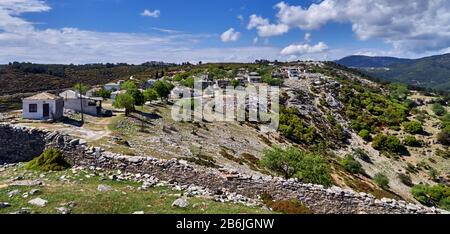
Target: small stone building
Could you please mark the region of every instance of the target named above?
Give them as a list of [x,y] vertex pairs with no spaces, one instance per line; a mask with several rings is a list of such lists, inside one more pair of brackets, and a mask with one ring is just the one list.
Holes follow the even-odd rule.
[[82,96],[77,92],[72,90],[68,90],[59,94],[59,96],[63,98],[64,102],[64,109],[72,110],[80,113],[82,112],[86,114],[94,116],[98,116],[102,115],[102,104],[103,98]]
[[25,98],[22,100],[23,102],[22,114],[24,119],[43,120],[55,120],[59,119],[63,117],[64,102],[63,98],[57,96],[49,93],[44,92],[30,97]]

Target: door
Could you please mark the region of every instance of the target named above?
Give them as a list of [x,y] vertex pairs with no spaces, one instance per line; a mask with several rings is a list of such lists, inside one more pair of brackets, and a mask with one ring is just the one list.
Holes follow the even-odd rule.
[[45,118],[49,117],[50,113],[50,111],[49,104],[43,104],[43,117]]

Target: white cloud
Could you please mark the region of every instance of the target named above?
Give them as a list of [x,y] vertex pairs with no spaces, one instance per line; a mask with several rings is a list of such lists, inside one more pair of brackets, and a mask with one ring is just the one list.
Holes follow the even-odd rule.
[[196,62],[200,61],[209,62],[248,62],[257,59],[277,59],[281,61],[283,57],[279,54],[279,48],[264,46],[258,46],[227,48],[198,48],[201,42],[218,36],[214,34],[190,34],[169,30],[167,35],[158,36],[146,34],[130,33],[100,32],[84,30],[75,28],[47,29],[36,29],[33,23],[21,18],[21,13],[49,11],[51,8],[43,2],[38,0],[20,0],[8,1],[0,0],[0,63],[6,63],[14,61],[26,61],[38,63],[72,63],[76,64],[110,62],[114,63],[123,62],[136,64],[152,60],[181,63],[185,61]]
[[240,32],[235,31],[235,29],[234,28],[230,28],[221,35],[221,40],[224,42],[232,42],[237,41],[240,37]]
[[305,33],[304,38],[304,39],[306,42],[310,42],[311,41],[311,37],[312,37],[311,33]]
[[283,55],[308,54],[320,53],[325,51],[329,48],[328,47],[325,43],[321,42],[319,42],[319,43],[315,45],[305,44],[293,44],[288,46],[281,51],[282,56]]
[[268,19],[266,19],[256,15],[251,15],[250,18],[248,26],[247,24],[247,29],[250,30],[256,28],[260,37],[268,37],[281,35],[287,32],[288,32],[289,28],[287,25],[283,24],[271,24]]
[[156,27],[152,27],[151,29],[161,32],[171,34],[182,33],[182,31],[175,30],[171,29],[161,28]]
[[256,36],[253,40],[253,44],[257,44],[259,40],[258,36],[257,38]]
[[141,14],[141,16],[151,17],[155,18],[159,18],[161,13],[160,10],[156,10],[150,11],[152,10],[145,9]]
[[348,23],[352,24],[352,29],[359,39],[364,40],[375,38],[379,38],[392,45],[396,49],[400,49],[404,51],[414,51],[420,53],[428,51],[435,51],[450,47],[450,1],[444,0],[399,0],[395,1],[389,0],[324,0],[317,3],[315,3],[306,8],[300,6],[290,5],[284,2],[280,2],[275,6],[278,10],[277,18],[279,23],[288,25],[291,28],[297,27],[306,30],[318,29],[325,24],[331,21],[335,22]]

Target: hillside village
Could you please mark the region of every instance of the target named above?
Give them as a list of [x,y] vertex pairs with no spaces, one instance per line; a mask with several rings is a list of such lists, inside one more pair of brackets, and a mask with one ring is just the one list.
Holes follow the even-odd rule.
[[[164,160],[178,160],[184,164],[258,178],[269,178],[283,177],[303,183],[320,184],[326,187],[333,186],[369,194],[388,203],[404,200],[409,203],[450,210],[450,197],[427,198],[433,191],[441,189],[448,192],[450,179],[450,98],[422,91],[409,90],[405,84],[380,84],[361,73],[330,62],[299,61],[290,63],[269,62],[246,64],[200,64],[161,69],[151,74],[145,71],[131,73],[103,84],[91,85],[79,83],[70,88],[35,93],[21,99],[22,108],[3,112],[0,116],[0,123],[48,131],[56,131],[77,139],[76,143],[94,151],[104,151],[131,157],[147,156]],[[276,132],[264,132],[257,123],[247,122],[179,122],[172,119],[171,108],[176,102],[184,99],[192,103],[197,98],[214,99],[227,87],[255,87],[259,89],[271,86],[280,87],[280,124]],[[300,168],[298,173],[288,177],[267,162],[271,153],[288,154],[293,147],[312,159],[310,168]],[[200,93],[190,90],[197,84],[205,90]],[[314,171],[321,174],[308,176],[306,171]]]

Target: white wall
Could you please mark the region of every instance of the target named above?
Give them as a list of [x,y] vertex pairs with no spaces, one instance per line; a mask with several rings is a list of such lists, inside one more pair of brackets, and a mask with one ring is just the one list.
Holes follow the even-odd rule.
[[[58,119],[62,117],[63,115],[63,101],[61,100],[55,101],[57,100],[23,100],[23,105],[22,114],[23,118],[28,119],[34,119],[38,120],[47,119]],[[44,118],[43,113],[43,105],[45,104],[48,103],[49,105],[49,109],[50,113],[49,117]],[[31,113],[29,111],[29,105],[31,104],[37,104],[37,112]]]

